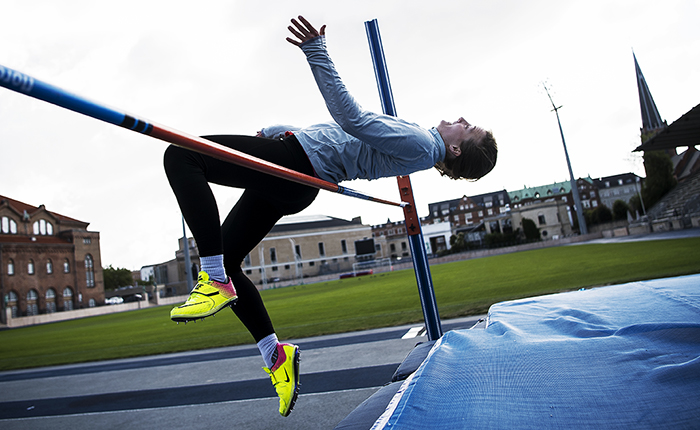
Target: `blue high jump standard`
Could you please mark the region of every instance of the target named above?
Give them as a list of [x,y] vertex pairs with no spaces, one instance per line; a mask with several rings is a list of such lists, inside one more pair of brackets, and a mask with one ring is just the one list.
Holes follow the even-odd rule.
[[[428,339],[432,341],[440,338],[443,333],[441,325],[426,251],[420,221],[416,208],[409,176],[398,176],[397,180],[402,202],[407,203],[403,208],[404,212],[406,229],[423,312]],[[380,35],[377,20],[366,21],[365,24],[383,111],[387,115],[396,116],[396,112]]]

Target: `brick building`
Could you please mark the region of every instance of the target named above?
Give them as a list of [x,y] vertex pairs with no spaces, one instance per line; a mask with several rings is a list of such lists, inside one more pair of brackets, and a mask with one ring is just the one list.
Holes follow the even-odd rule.
[[404,220],[392,222],[388,219],[386,223],[372,226],[372,236],[375,242],[377,258],[390,258],[395,261],[410,257],[410,248],[408,242],[407,233]]
[[471,196],[465,196],[461,198],[433,203],[429,204],[429,215],[421,221],[423,225],[450,222],[452,235],[464,234],[467,242],[480,243],[487,232],[484,221],[492,217],[497,217],[508,212],[510,207],[510,195],[505,189],[499,191]]
[[[83,307],[91,307],[104,304],[105,299],[99,233],[86,230],[89,224],[48,210],[42,205],[37,207],[0,195],[0,292],[4,309],[9,308],[11,317],[27,316],[71,310]],[[5,312],[1,312],[4,324]]]

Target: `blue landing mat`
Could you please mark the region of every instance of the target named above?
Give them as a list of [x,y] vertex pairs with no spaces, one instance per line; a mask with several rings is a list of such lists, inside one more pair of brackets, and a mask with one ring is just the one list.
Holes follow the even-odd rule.
[[655,280],[545,296],[495,304],[489,311],[488,326],[483,330],[448,331],[435,345],[419,369],[405,381],[372,429],[506,429],[529,428],[537,429],[588,428],[700,428],[700,275]]

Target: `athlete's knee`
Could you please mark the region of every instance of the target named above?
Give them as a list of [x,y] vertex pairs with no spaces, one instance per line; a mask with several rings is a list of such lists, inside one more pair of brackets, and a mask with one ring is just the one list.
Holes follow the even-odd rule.
[[163,161],[164,167],[167,175],[181,170],[182,166],[191,162],[190,158],[193,152],[175,145],[169,145],[164,152]]

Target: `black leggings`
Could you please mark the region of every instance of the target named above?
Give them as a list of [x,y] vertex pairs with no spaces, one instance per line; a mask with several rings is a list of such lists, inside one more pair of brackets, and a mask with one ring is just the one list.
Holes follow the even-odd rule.
[[[165,171],[184,217],[197,243],[200,256],[224,255],[224,266],[236,289],[239,299],[233,310],[257,342],[275,332],[256,286],[242,273],[241,264],[248,253],[263,239],[282,216],[300,212],[313,202],[318,193],[318,189],[296,183],[258,172],[175,146],[169,146],[164,156]],[[218,135],[205,138],[245,153],[308,175],[314,175],[313,168],[296,138],[291,136],[281,140],[275,140],[248,136]],[[209,183],[245,189],[242,196],[221,225],[217,205]]]

